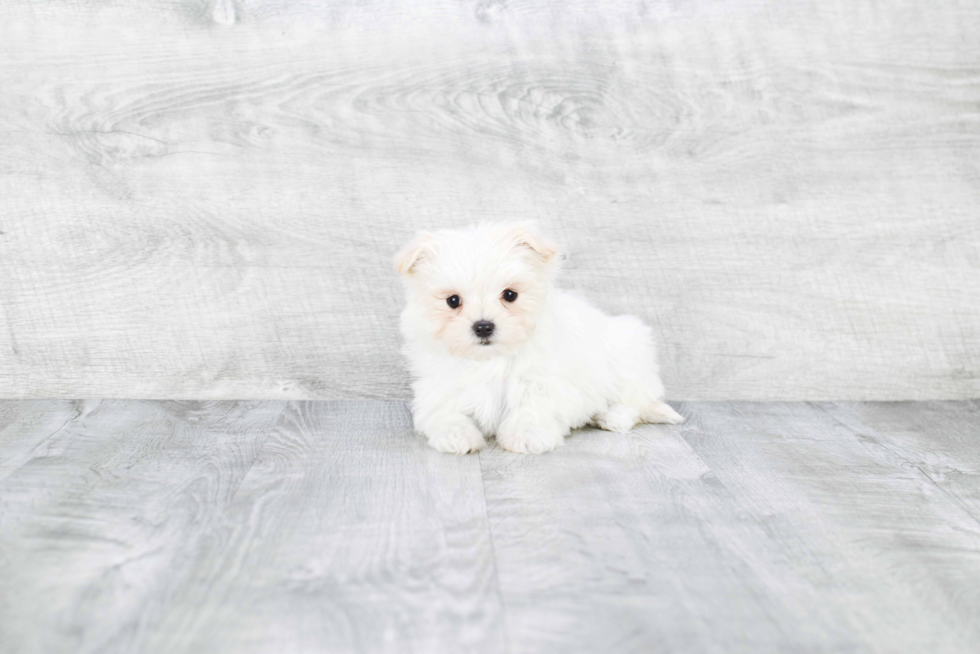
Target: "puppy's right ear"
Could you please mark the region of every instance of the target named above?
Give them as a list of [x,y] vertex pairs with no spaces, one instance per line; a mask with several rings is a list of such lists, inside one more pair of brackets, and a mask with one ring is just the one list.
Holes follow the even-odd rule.
[[415,265],[431,252],[430,247],[434,239],[433,235],[427,232],[421,232],[400,250],[395,256],[393,260],[395,270],[401,275],[410,275]]

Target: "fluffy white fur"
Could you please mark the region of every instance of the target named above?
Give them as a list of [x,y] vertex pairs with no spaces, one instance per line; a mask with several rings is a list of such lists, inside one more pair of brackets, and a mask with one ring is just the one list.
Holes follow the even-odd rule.
[[[395,256],[395,267],[405,281],[408,303],[401,316],[401,328],[413,382],[414,400],[412,410],[415,427],[439,451],[463,454],[481,449],[492,434],[503,448],[520,453],[543,453],[558,447],[571,429],[591,423],[609,431],[628,432],[639,422],[680,423],[684,419],[662,401],[663,389],[650,328],[633,316],[609,317],[580,296],[557,289],[553,282],[558,267],[556,248],[527,225],[483,224],[474,228],[420,234]],[[495,327],[489,342],[482,342],[472,328],[477,321],[492,321]],[[507,288],[519,294],[513,303],[502,298]],[[453,309],[446,301],[455,294],[461,305]]]

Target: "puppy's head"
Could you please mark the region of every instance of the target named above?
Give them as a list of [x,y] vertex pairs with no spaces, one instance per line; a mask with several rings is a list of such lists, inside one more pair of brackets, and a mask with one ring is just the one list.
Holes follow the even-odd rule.
[[550,289],[556,266],[556,248],[526,224],[483,224],[466,230],[450,230],[433,233],[421,233],[401,250],[394,259],[396,269],[406,282],[409,292],[409,303],[403,318],[406,329],[418,337],[429,336],[441,343],[454,355],[474,359],[487,359],[514,351],[527,341],[535,328],[538,315]]

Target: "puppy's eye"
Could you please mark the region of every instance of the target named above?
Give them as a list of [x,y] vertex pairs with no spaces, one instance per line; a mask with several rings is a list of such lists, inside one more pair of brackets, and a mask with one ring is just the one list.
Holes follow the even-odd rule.
[[510,289],[506,289],[502,295],[502,299],[508,302],[513,302],[518,298],[518,293]]
[[450,308],[455,309],[459,307],[461,303],[461,300],[458,295],[453,295],[448,297],[446,301]]

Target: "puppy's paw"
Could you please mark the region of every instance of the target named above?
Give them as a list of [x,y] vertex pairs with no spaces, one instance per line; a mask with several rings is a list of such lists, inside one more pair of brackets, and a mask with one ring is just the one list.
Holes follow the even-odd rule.
[[497,442],[505,449],[515,453],[538,454],[548,452],[563,444],[564,436],[560,431],[537,426],[527,426],[525,427],[515,427],[501,428],[497,435]]
[[630,432],[639,420],[639,412],[634,408],[621,404],[615,404],[605,412],[597,416],[596,423],[603,430],[620,433],[626,433]]
[[654,401],[649,404],[641,414],[641,421],[648,423],[671,424],[682,424],[687,420],[663,401]]
[[428,437],[428,444],[439,452],[458,454],[465,454],[478,451],[484,447],[485,440],[480,430],[471,424],[462,423],[435,430]]

